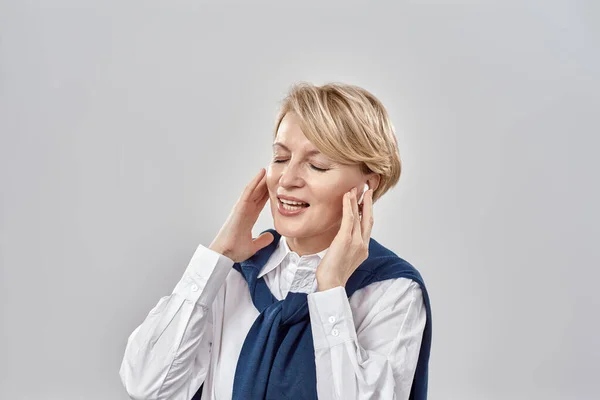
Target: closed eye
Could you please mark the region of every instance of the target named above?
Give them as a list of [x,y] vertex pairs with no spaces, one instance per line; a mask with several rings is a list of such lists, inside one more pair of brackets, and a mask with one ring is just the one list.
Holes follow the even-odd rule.
[[[328,171],[328,169],[320,168],[315,166],[311,164],[310,163],[311,168],[317,171],[322,172]],[[273,160],[274,163],[283,163],[289,160]]]

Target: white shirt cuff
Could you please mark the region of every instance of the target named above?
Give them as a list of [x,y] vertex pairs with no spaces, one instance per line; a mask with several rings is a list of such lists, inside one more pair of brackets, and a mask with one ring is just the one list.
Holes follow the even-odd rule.
[[315,350],[323,348],[329,348],[337,345],[341,343],[357,339],[351,307],[344,287],[339,286],[323,291],[311,293],[307,297]]
[[182,278],[174,288],[173,292],[185,298],[206,308],[210,307],[218,292],[224,283],[228,275],[232,268],[234,261],[227,257],[202,245],[199,245],[187,267]]

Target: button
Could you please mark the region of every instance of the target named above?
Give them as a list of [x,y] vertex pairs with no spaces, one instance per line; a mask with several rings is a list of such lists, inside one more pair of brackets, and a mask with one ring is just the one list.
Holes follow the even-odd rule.
[[331,334],[335,337],[339,336],[339,331],[337,329],[333,329],[331,332]]
[[330,316],[328,320],[329,322],[330,323],[334,323],[336,320],[335,316]]
[[194,284],[191,286],[191,290],[194,292],[198,291],[199,288],[198,287],[196,284]]

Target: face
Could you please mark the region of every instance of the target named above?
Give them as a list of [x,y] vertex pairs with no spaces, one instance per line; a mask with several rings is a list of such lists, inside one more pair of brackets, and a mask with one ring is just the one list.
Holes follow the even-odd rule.
[[[297,115],[289,112],[283,119],[278,129],[273,148],[273,156],[267,171],[267,184],[275,229],[281,234],[290,238],[311,240],[313,247],[319,248],[318,242],[324,243],[324,248],[329,245],[337,233],[341,224],[343,195],[356,186],[360,195],[368,178],[360,172],[359,165],[344,165],[333,162],[324,155],[318,152],[317,148],[306,138],[299,125]],[[283,200],[293,198],[307,204],[307,206],[297,207],[284,206],[281,200],[283,195]]]

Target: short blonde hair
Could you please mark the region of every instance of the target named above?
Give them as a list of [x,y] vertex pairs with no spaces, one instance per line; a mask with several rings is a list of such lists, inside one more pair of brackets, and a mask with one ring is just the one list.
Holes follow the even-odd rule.
[[363,174],[375,173],[380,175],[379,185],[373,194],[374,202],[398,183],[401,172],[401,163],[397,141],[392,123],[384,106],[373,94],[358,86],[340,83],[329,83],[318,87],[305,81],[293,85],[283,100],[276,120],[274,138],[286,113],[293,112],[300,118],[300,126],[307,139],[313,143],[319,151],[334,161],[346,165],[359,164]]

